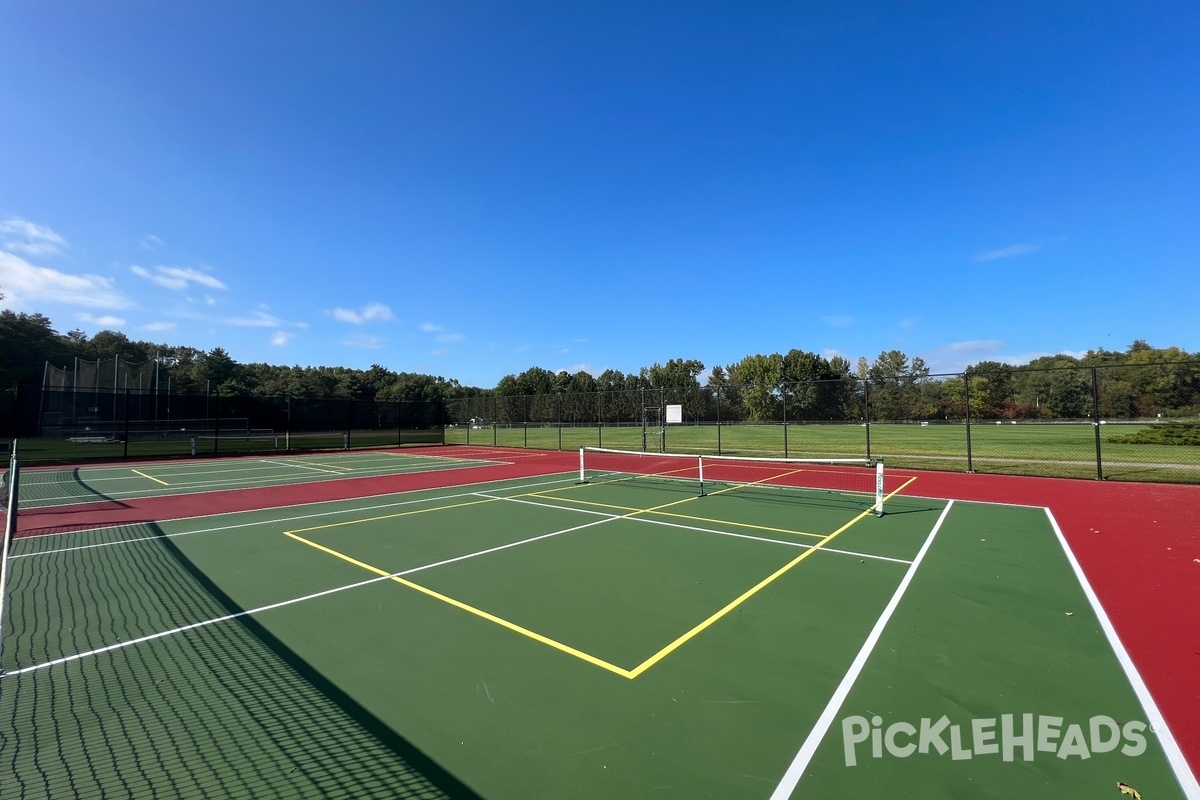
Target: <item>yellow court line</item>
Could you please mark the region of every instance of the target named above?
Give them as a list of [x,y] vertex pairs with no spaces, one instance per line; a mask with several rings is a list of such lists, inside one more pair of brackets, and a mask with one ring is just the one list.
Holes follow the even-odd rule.
[[166,482],[147,474],[137,469],[131,468],[131,471],[140,476],[158,483],[165,486],[171,485]]
[[[497,502],[503,498],[488,497],[487,498],[428,508],[412,510],[374,517],[350,520],[305,528],[297,529],[296,533],[313,531],[346,526],[369,522],[379,521],[430,512],[455,509],[480,504]],[[440,498],[430,498],[435,500]]]
[[[739,522],[722,519],[660,511],[655,513],[660,516],[681,519],[696,522],[709,523],[776,533],[817,538],[822,538],[825,534],[807,532]],[[531,496],[552,501],[624,511],[635,511],[636,509],[621,505],[587,501],[566,497],[558,497],[542,492],[521,496]]]
[[[423,509],[378,517],[288,531],[284,532],[287,536],[381,576],[390,576],[390,579],[539,642],[631,680],[635,675],[630,671],[482,610],[352,558],[337,551],[301,537],[299,533],[371,521],[375,521],[414,514],[497,501],[502,498],[488,498],[483,500],[427,509]],[[696,495],[648,509],[638,509],[614,519],[621,519],[652,512],[665,508],[698,499]]]
[[917,480],[917,476],[913,476],[906,481],[898,488],[884,497],[885,502],[901,492],[911,484]]
[[403,585],[546,645],[626,678],[634,677],[630,671],[538,633],[510,621],[401,577],[389,573],[334,550],[301,537],[292,532],[284,532],[287,536],[354,565]]
[[303,460],[298,458],[278,457],[269,456],[264,458],[273,462],[292,466],[303,467],[318,467],[349,472],[358,470],[357,468],[319,462],[308,460]]
[[747,486],[752,486],[764,483],[767,481],[788,477],[799,473],[806,470],[803,468],[797,468],[778,474],[769,476],[756,481],[735,484],[709,494],[713,496],[737,489],[743,488]]
[[[746,591],[722,608],[654,654],[633,669],[628,670],[483,610],[355,559],[342,553],[299,536],[298,533],[440,510],[497,501],[505,498],[488,498],[482,500],[405,512],[366,519],[283,532],[289,537],[375,574],[382,576],[486,620],[630,680],[635,679],[674,651],[722,618],[861,520],[873,514],[873,509],[867,509]],[[699,499],[699,494],[647,509],[635,509],[615,519],[624,519],[643,514],[659,513],[663,509]],[[889,500],[917,479],[914,476],[884,498]],[[731,487],[711,493],[715,495],[738,487]],[[515,496],[538,496],[538,491]]]
[[706,629],[780,577],[862,519],[873,514],[873,510],[866,510],[844,525],[824,538],[810,549],[808,549],[746,591],[722,608],[663,648],[631,671],[631,678],[636,678],[685,643]]

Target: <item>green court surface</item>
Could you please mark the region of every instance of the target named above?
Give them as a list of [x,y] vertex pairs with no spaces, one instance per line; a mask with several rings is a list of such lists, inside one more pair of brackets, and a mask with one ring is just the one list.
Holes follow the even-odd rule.
[[[1173,742],[1158,736],[1158,714],[1123,666],[1046,510],[892,496],[881,519],[847,502],[820,502],[791,492],[717,490],[705,497],[659,483],[557,475],[26,538],[14,543],[0,691],[0,797],[344,797],[621,798],[1104,797],[1122,780],[1150,800],[1188,797]],[[197,466],[157,465],[146,470],[166,483],[202,488],[206,478],[169,471]]]
[[167,461],[128,465],[29,470],[23,471],[21,487],[21,508],[59,507],[108,501],[115,502],[132,499],[300,484],[494,465],[498,461],[432,455],[412,451],[381,450],[377,451],[299,455],[278,455],[217,461]]

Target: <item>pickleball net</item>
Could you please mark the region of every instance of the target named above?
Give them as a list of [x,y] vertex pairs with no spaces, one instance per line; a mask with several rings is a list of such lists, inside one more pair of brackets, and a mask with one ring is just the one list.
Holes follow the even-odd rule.
[[579,479],[581,483],[602,482],[626,482],[684,489],[702,496],[728,493],[767,492],[779,497],[794,497],[799,502],[810,500],[835,500],[873,511],[877,517],[884,514],[884,466],[882,460],[862,458],[773,458],[629,451],[585,446],[579,450]]

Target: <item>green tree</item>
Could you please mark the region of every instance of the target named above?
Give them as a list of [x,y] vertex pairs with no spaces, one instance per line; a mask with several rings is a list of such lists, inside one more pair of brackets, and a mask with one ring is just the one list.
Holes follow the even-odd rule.
[[650,386],[654,388],[696,388],[700,387],[698,376],[704,372],[705,366],[700,360],[669,359],[665,365],[655,364],[646,370],[646,375]]
[[742,399],[747,421],[767,421],[782,419],[782,405],[779,391],[783,365],[783,357],[777,353],[767,355],[758,354],[745,356],[742,360],[728,367],[728,373],[731,382],[739,385],[742,395]]
[[46,362],[63,366],[74,359],[67,340],[55,331],[49,318],[41,314],[17,313],[7,309],[0,312],[0,381],[11,383],[36,377],[40,381],[45,371]]
[[869,369],[872,418],[880,420],[899,420],[928,417],[936,414],[936,406],[923,398],[922,388],[929,380],[929,368],[919,356],[910,361],[908,356],[899,350],[881,352]]
[[998,418],[1012,418],[1019,415],[1014,393],[1013,366],[993,361],[984,361],[969,367],[966,372],[970,377],[970,385],[973,417]]

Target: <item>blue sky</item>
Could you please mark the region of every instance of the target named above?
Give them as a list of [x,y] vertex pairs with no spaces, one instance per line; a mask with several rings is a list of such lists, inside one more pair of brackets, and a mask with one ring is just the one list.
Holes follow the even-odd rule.
[[985,359],[1023,362],[1042,354],[1124,348],[1135,339],[1200,351],[1194,307],[1200,284],[1200,13],[1194,2],[827,3],[707,2],[77,2],[10,0],[0,7],[0,290],[5,308],[48,314],[60,331],[116,329],[132,338],[226,350],[240,362],[387,368],[436,374],[484,387],[529,367],[630,371],[675,357],[726,365],[748,354],[807,350],[851,359],[897,348],[945,372]]

